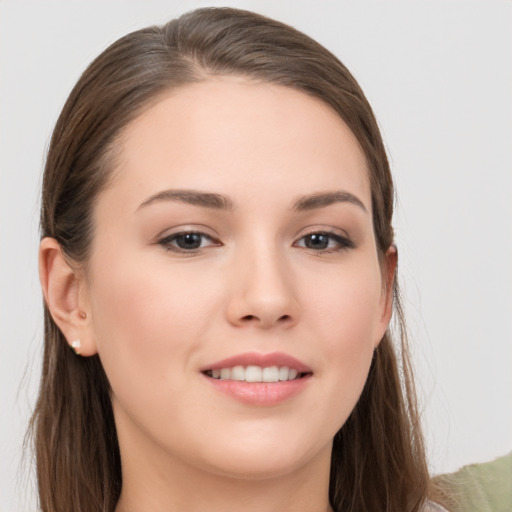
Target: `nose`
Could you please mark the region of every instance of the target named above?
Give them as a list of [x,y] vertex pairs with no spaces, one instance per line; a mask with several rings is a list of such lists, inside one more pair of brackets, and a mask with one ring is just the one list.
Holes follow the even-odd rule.
[[228,322],[238,327],[251,325],[260,329],[289,328],[297,322],[299,313],[299,307],[294,287],[294,281],[290,267],[285,258],[274,249],[253,251],[239,255],[231,270],[231,290],[227,311]]

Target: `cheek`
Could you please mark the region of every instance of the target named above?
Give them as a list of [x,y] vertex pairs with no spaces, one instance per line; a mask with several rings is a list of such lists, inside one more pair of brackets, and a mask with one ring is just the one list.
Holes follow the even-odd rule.
[[367,265],[364,272],[353,268],[347,273],[340,272],[320,281],[316,278],[316,286],[310,287],[311,291],[309,298],[309,314],[315,320],[309,335],[319,343],[318,350],[323,360],[320,377],[326,377],[325,383],[330,387],[325,391],[326,402],[317,406],[323,410],[322,414],[333,417],[334,424],[341,426],[346,420],[356,403],[364,386],[375,348],[381,337],[381,308],[380,304],[381,292],[380,270],[378,265]]
[[[91,296],[92,317],[94,322],[94,333],[99,354],[114,391],[123,392],[123,387],[132,385],[126,375],[132,375],[133,379],[144,376],[138,383],[149,388],[161,385],[178,375],[175,369],[181,370],[190,363],[190,359],[205,334],[204,324],[215,304],[212,287],[197,289],[198,283],[192,281],[186,272],[170,272],[169,267],[164,265],[160,267],[136,259],[130,260],[126,258],[115,266],[106,264],[97,267],[102,271],[95,275]],[[176,386],[186,385],[176,379]],[[107,272],[103,269],[113,269]]]
[[381,320],[381,288],[380,271],[377,265],[365,265],[361,271],[353,268],[327,275],[320,284],[317,278],[305,286],[310,290],[308,302],[311,314],[316,320],[316,328],[320,330],[322,334],[321,338],[328,341],[329,351],[336,352],[342,351],[357,352],[366,345],[374,346],[379,341]]

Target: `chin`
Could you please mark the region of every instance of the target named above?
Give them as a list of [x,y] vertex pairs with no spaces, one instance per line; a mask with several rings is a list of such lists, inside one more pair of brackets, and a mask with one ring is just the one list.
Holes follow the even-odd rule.
[[[257,440],[242,442],[240,438],[236,438],[229,446],[223,445],[221,449],[222,455],[216,453],[206,464],[210,471],[221,476],[250,480],[262,480],[275,478],[287,475],[321,459],[330,463],[332,439],[325,444],[320,446],[317,439],[311,446],[306,443],[283,442],[283,437],[279,438],[275,437],[274,441],[258,442]],[[203,462],[202,467],[206,467]]]
[[282,457],[278,460],[274,459],[265,459],[260,455],[252,459],[248,457],[241,459],[224,460],[222,466],[217,465],[211,468],[211,472],[223,477],[245,480],[265,480],[277,478],[288,475],[302,467],[308,461],[303,461],[294,457]]

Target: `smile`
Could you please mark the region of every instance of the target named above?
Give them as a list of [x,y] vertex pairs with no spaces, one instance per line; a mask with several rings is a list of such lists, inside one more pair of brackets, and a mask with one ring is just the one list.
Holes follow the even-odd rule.
[[260,406],[275,406],[290,399],[306,390],[312,382],[313,370],[301,361],[287,354],[280,352],[265,353],[249,352],[230,357],[216,362],[204,367],[200,371],[211,387],[222,394],[245,404]]
[[254,365],[244,366],[238,365],[238,366],[213,369],[205,371],[205,375],[214,379],[251,382],[277,382],[290,381],[304,377],[308,373],[304,372],[300,372],[296,369],[285,366],[278,367],[278,366],[263,367]]

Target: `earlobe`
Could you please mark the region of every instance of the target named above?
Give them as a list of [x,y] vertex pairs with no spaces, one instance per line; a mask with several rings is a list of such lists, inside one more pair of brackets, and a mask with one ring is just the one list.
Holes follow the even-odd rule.
[[85,356],[94,355],[97,350],[93,339],[89,312],[83,296],[83,283],[66,258],[59,244],[55,239],[47,237],[41,241],[39,252],[39,275],[45,301],[53,319],[63,334],[71,348],[78,354]]
[[385,299],[386,303],[385,310],[385,314],[387,317],[387,321],[389,322],[392,313],[393,305],[393,297],[395,280],[396,276],[396,272],[398,261],[398,253],[397,248],[393,243],[390,247],[386,253],[386,271],[385,280],[386,278],[385,287]]
[[396,246],[393,244],[388,249],[384,257],[382,272],[382,280],[381,313],[380,330],[382,331],[379,340],[383,337],[389,325],[393,311],[394,285],[398,260],[398,254]]

